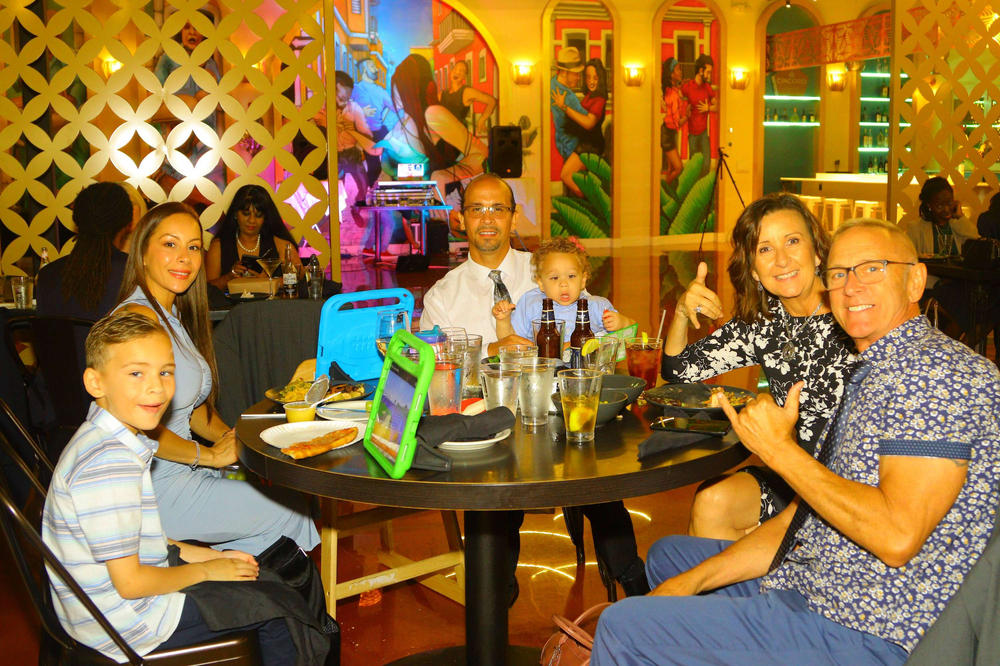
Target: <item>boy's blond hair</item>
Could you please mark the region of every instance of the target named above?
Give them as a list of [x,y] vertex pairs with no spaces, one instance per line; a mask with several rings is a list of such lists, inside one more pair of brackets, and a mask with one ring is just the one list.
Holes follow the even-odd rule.
[[589,276],[590,268],[589,255],[576,237],[554,237],[542,243],[532,254],[531,263],[533,279],[538,280],[542,263],[545,257],[551,254],[562,253],[575,255],[580,265],[580,269],[584,276]]
[[102,370],[109,357],[109,350],[111,346],[158,334],[167,336],[166,331],[156,322],[141,314],[130,312],[123,308],[103,318],[95,323],[87,337],[85,345],[87,367],[98,371]]

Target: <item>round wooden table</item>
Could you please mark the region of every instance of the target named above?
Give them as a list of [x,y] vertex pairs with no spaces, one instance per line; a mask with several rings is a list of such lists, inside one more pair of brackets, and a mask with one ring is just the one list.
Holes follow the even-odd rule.
[[[662,413],[659,408],[651,405],[624,411],[622,417],[597,429],[594,444],[580,446],[567,444],[561,418],[551,415],[548,426],[540,432],[526,433],[518,424],[510,437],[485,450],[450,454],[454,461],[451,472],[409,471],[401,480],[390,479],[359,444],[298,462],[260,441],[260,431],[285,421],[277,418],[241,418],[236,426],[240,460],[252,471],[272,482],[324,497],[395,507],[464,510],[466,565],[466,645],[433,651],[395,661],[396,666],[423,664],[493,666],[537,664],[540,648],[508,646],[507,511],[596,504],[656,493],[703,481],[733,468],[750,455],[733,433],[637,460],[638,446],[651,434],[648,424]],[[250,413],[263,413],[273,406],[269,400],[252,407]]]

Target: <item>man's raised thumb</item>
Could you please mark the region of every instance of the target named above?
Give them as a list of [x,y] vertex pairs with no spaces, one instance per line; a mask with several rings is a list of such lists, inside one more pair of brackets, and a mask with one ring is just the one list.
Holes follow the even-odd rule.
[[804,386],[804,381],[799,381],[790,388],[787,395],[784,407],[798,414],[799,409],[801,392]]

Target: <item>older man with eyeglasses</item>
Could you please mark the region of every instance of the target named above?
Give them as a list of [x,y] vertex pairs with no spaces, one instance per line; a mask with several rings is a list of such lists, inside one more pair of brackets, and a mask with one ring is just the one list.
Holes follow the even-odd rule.
[[764,664],[774,666],[797,664],[901,665],[941,613],[987,545],[996,517],[1000,455],[1000,373],[992,363],[932,327],[918,309],[927,274],[906,234],[889,222],[857,219],[837,229],[823,275],[835,317],[858,346],[859,363],[850,376],[844,399],[820,440],[815,460],[794,443],[801,382],[790,390],[784,408],[763,395],[738,414],[725,402],[723,406],[742,442],[790,484],[799,495],[784,512],[737,542],[681,537],[662,538],[649,551],[647,573],[655,589],[647,598],[627,599],[604,612],[600,620],[591,663],[595,666],[646,664]]

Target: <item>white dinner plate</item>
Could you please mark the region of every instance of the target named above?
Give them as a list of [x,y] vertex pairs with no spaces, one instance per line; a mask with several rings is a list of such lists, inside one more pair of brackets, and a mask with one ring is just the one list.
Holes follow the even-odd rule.
[[510,435],[512,429],[506,429],[493,436],[495,437],[478,440],[455,442],[445,442],[436,447],[444,450],[455,451],[469,451],[487,448]]
[[353,400],[323,405],[317,408],[317,416],[323,419],[347,421],[364,423],[368,421],[369,415],[367,405],[371,404],[371,400]]
[[355,421],[333,420],[318,421],[287,423],[271,427],[261,432],[260,437],[266,443],[277,448],[284,449],[298,443],[304,442],[331,432],[347,428],[358,428],[358,433],[353,440],[337,448],[351,445],[361,440],[365,433],[366,425]]

